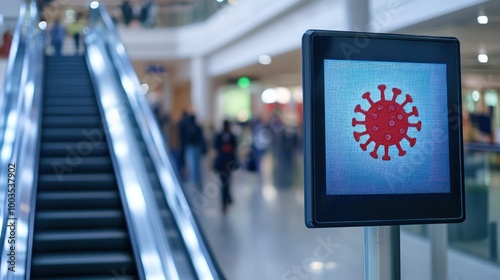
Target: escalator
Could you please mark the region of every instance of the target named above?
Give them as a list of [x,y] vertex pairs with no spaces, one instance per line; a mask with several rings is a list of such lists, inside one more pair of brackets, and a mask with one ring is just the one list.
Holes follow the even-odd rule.
[[[44,56],[45,31],[39,26],[40,14],[36,1],[23,1],[13,43],[14,52],[10,52],[4,87],[0,87],[0,181],[10,183],[9,188],[0,193],[0,205],[9,206],[0,209],[0,242],[10,245],[15,237],[15,246],[3,246],[0,255],[0,279],[132,279],[215,280],[224,279],[208,247],[191,209],[168,154],[162,134],[142,93],[139,81],[111,20],[103,5],[90,5],[89,25],[84,32],[86,51],[84,56]],[[16,220],[14,230],[7,221]]]
[[139,279],[138,273],[118,186],[104,131],[96,98],[84,56],[46,56],[43,89],[42,122],[39,170],[31,266],[31,279]]

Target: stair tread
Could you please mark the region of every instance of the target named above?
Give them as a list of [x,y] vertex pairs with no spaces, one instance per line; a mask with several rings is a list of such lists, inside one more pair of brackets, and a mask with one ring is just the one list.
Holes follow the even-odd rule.
[[128,234],[126,230],[106,229],[101,229],[97,230],[71,230],[49,231],[40,231],[34,234],[34,242],[49,241],[69,241],[94,240],[98,241],[101,240],[103,241],[111,239],[119,239],[128,238]]
[[85,264],[89,264],[100,263],[98,264],[110,263],[133,262],[133,259],[130,253],[118,252],[99,252],[95,253],[83,252],[73,252],[69,253],[41,253],[33,256],[32,261],[32,265],[38,266],[49,265],[66,265]]
[[105,174],[95,173],[91,174],[87,173],[88,174],[66,174],[62,175],[50,174],[42,174],[38,177],[40,182],[54,183],[61,182],[60,176],[64,176],[64,181],[68,182],[74,182],[79,181],[77,182],[85,181],[83,182],[104,181],[115,181],[115,177],[114,174],[103,173]]
[[54,211],[50,210],[42,210],[35,214],[38,219],[98,219],[119,218],[123,218],[124,216],[121,210],[58,210]]
[[43,192],[39,192],[37,196],[37,200],[53,200],[80,199],[85,200],[92,199],[103,199],[118,198],[120,194],[116,191],[45,191]]
[[[82,154],[78,160],[78,165],[84,164],[105,165],[111,164],[111,160],[110,158],[105,156],[97,157],[91,156],[93,157],[83,156]],[[63,157],[51,157],[47,156],[40,159],[39,164],[42,165],[50,165],[54,163],[55,162],[64,162],[62,163],[69,161],[69,160],[75,161],[74,157],[76,155],[72,155],[70,160],[67,156]]]

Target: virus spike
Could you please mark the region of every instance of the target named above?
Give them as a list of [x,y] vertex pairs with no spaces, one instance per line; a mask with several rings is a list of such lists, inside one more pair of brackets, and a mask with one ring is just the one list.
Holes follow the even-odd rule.
[[354,112],[357,113],[362,113],[366,115],[367,111],[365,111],[360,107],[362,106],[358,104],[355,108]]
[[379,85],[378,88],[380,90],[381,94],[381,100],[384,101],[385,99],[385,94],[386,86],[382,84],[383,85]]
[[359,124],[364,125],[365,123],[365,121],[359,121],[354,118],[352,120],[352,125],[353,127]]
[[366,131],[364,132],[354,132],[354,137],[357,142],[359,142],[361,136],[366,135],[369,133]]
[[377,159],[378,157],[377,151],[380,145],[381,144],[376,144],[373,151],[371,153],[370,151],[370,155],[374,158]]
[[364,151],[368,150],[367,149],[367,146],[372,142],[374,141],[370,138],[364,143],[360,144],[361,149]]
[[416,138],[412,138],[406,135],[404,137],[409,141],[410,145],[410,147],[413,147],[416,143],[417,139]]
[[412,109],[412,111],[406,115],[409,117],[412,116],[417,116],[417,118],[419,114],[418,111],[417,107],[413,106]]
[[397,142],[396,146],[399,151],[399,156],[404,156],[406,153],[407,152],[403,150],[399,142],[398,144]]
[[[357,129],[353,129],[353,135],[356,142],[358,142],[363,151],[367,151],[369,145],[374,142],[368,153],[373,159],[379,159],[378,151],[379,147],[383,146],[384,151],[380,158],[385,161],[391,160],[390,152],[396,152],[389,147],[396,146],[400,156],[406,155],[408,151],[404,151],[401,141],[406,139],[411,147],[415,146],[418,137],[414,139],[408,135],[410,127],[413,127],[420,131],[423,123],[417,119],[414,123],[410,123],[410,118],[418,118],[419,114],[417,107],[408,105],[412,109],[404,110],[406,105],[413,102],[412,96],[406,93],[405,100],[399,102],[396,100],[401,99],[402,91],[399,87],[389,87],[385,84],[379,84],[380,100],[372,100],[370,92],[365,92],[361,97],[369,103],[370,107],[365,111],[362,107],[363,102],[355,106],[354,113],[362,113],[365,118],[360,120],[355,117],[351,119],[353,127],[360,125],[365,127],[365,130]],[[386,99],[386,89],[391,88],[393,94],[390,99]]]
[[391,159],[389,155],[389,146],[387,145],[384,146],[385,153],[383,157],[381,158],[386,161],[387,161]]
[[412,102],[413,101],[411,96],[408,94],[407,93],[405,101],[401,104],[401,107],[403,107],[407,104]]
[[409,123],[409,126],[414,127],[418,130],[416,131],[420,131],[421,129],[422,124],[421,121],[416,122],[418,123]]
[[393,96],[392,101],[395,101],[396,99],[402,92],[401,90],[397,88],[393,88],[392,91],[393,92]]
[[366,99],[370,104],[371,105],[375,104],[374,103],[372,99],[370,97],[370,92],[366,92],[366,93],[362,95],[362,98]]

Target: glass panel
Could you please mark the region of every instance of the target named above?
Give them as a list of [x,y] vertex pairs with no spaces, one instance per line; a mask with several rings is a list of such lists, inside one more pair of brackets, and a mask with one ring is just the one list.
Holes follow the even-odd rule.
[[[466,197],[466,222],[459,224],[448,224],[448,241],[450,247],[455,248],[472,255],[486,259],[500,264],[498,256],[500,253],[500,249],[498,244],[500,223],[500,146],[466,143],[464,154],[464,162]],[[402,228],[407,231],[424,237],[428,237],[427,230],[427,225],[402,226]]]

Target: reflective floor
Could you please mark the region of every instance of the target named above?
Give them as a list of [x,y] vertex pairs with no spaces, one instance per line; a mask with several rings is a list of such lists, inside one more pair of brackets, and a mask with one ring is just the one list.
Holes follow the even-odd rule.
[[[263,279],[364,279],[364,241],[363,228],[308,229],[304,226],[302,181],[301,166],[296,166],[290,174],[281,174],[285,176],[292,175],[293,186],[289,188],[275,188],[272,182],[272,159],[268,154],[264,159],[262,176],[240,170],[234,174],[233,187],[234,202],[225,215],[221,211],[219,192],[216,176],[211,171],[206,171],[204,189],[202,194],[187,185],[196,213],[216,258],[227,279],[247,280]],[[428,240],[402,229],[401,236],[401,261],[402,279],[417,280],[431,279],[430,249]],[[500,266],[491,264],[451,248],[448,253],[448,279],[457,280],[500,280]]]

